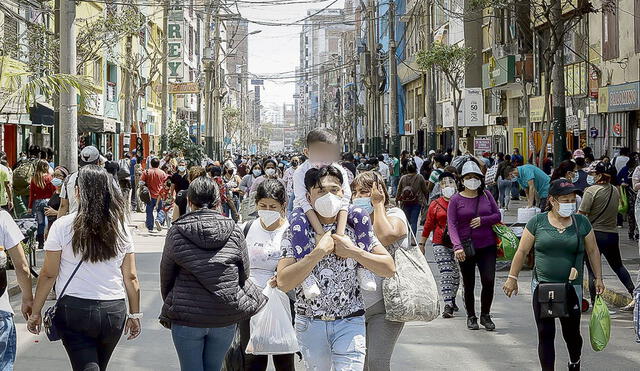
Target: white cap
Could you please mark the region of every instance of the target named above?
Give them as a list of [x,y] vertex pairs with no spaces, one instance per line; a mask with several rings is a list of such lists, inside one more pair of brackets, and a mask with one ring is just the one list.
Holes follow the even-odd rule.
[[462,168],[461,175],[463,177],[468,174],[476,174],[482,177],[484,175],[481,171],[478,165],[473,161],[469,160],[470,161],[465,162]]
[[435,154],[436,153],[435,150],[430,150],[428,154],[431,155],[431,154]]
[[89,163],[94,163],[100,158],[100,154],[97,148],[93,146],[87,146],[82,149],[82,150],[80,154],[80,160],[86,163],[91,164]]

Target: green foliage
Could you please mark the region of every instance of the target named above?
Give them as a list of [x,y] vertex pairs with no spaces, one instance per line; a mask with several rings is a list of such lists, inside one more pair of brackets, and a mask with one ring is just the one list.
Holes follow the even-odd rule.
[[438,42],[433,44],[430,49],[419,51],[416,61],[420,69],[425,70],[432,68],[444,74],[454,89],[460,89],[459,85],[463,82],[465,69],[471,62],[475,56],[475,51],[471,48],[454,45],[443,44]]
[[199,165],[204,157],[204,151],[202,147],[192,141],[189,135],[187,127],[184,121],[177,122],[175,121],[170,121],[168,127],[168,142],[169,150],[174,151],[179,151],[183,153],[185,158],[189,163],[190,166]]

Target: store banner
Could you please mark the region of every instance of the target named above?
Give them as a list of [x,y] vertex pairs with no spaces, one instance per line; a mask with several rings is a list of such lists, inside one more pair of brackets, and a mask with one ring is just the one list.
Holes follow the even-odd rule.
[[640,82],[634,82],[625,84],[610,86],[608,88],[608,112],[615,112],[634,111],[640,109]]

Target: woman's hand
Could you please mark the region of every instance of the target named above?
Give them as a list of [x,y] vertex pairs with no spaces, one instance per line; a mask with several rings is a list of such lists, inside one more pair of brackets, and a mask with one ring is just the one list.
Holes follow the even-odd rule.
[[270,278],[267,282],[267,284],[268,286],[273,288],[277,287],[277,279],[275,274],[274,276]]
[[47,206],[44,210],[45,212],[45,216],[57,216],[57,210],[56,210],[52,208]]
[[464,262],[466,258],[466,256],[464,252],[465,251],[461,249],[454,252],[455,256],[456,259],[461,262]]
[[128,318],[125,325],[125,329],[124,331],[125,335],[129,335],[126,340],[131,340],[136,338],[140,335],[141,331],[141,328],[140,319],[136,319]]
[[378,182],[374,182],[373,186],[372,186],[370,198],[373,205],[380,204],[384,204],[385,200],[385,196],[382,187]]
[[595,279],[596,294],[598,295],[602,295],[604,293],[605,287],[605,286],[602,279],[600,278],[599,278]]
[[505,282],[503,286],[503,290],[506,296],[510,297],[513,295],[517,295],[518,291],[518,287],[517,282],[516,280],[512,278],[508,278]]
[[28,321],[27,322],[27,327],[28,331],[34,334],[38,335],[40,333],[42,324],[42,317],[40,313],[32,313],[29,317]]
[[470,225],[472,229],[476,229],[476,228],[480,227],[481,223],[481,221],[480,217],[475,217],[477,218],[472,219],[470,223]]

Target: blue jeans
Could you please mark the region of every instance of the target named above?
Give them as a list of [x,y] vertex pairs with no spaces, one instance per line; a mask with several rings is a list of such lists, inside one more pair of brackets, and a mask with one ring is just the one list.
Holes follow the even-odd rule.
[[5,371],[9,371],[13,370],[13,366],[16,358],[16,331],[13,316],[9,312],[0,311],[0,370]]
[[511,193],[511,197],[515,199],[518,198],[519,198],[520,192],[519,186],[518,182],[512,182]]
[[37,233],[38,236],[43,236],[47,225],[47,219],[44,212],[45,207],[48,205],[48,199],[38,199],[33,201],[33,206],[32,210],[38,224]]
[[295,320],[296,333],[306,370],[310,371],[331,370],[333,365],[333,371],[363,371],[366,352],[365,320],[364,316],[355,317],[333,321],[322,321],[299,315],[296,315]]
[[391,197],[395,197],[397,193],[397,189],[399,182],[400,177],[398,176],[391,176],[391,182],[390,180],[391,186],[391,191],[390,195]]
[[412,229],[413,233],[417,235],[417,226],[419,217],[420,215],[421,205],[417,203],[415,204],[403,205],[402,210],[404,211],[407,218],[410,226]]
[[171,329],[173,342],[177,352],[182,371],[220,371],[225,356],[233,340],[235,334],[236,328],[235,324],[226,327],[218,328],[197,328],[173,324]]
[[502,180],[502,179],[498,181],[499,196],[498,199],[499,203],[499,207],[504,208],[508,208],[511,197],[512,181],[508,180]]
[[294,206],[295,194],[293,193],[291,193],[287,195],[287,218],[290,216],[293,210]]
[[[145,223],[148,230],[154,230],[154,221],[157,220],[160,224],[164,223],[165,216],[163,208],[163,200],[152,199],[150,204],[146,204],[146,221]],[[160,204],[158,208],[157,215],[154,220],[154,209],[155,211],[158,201]]]

